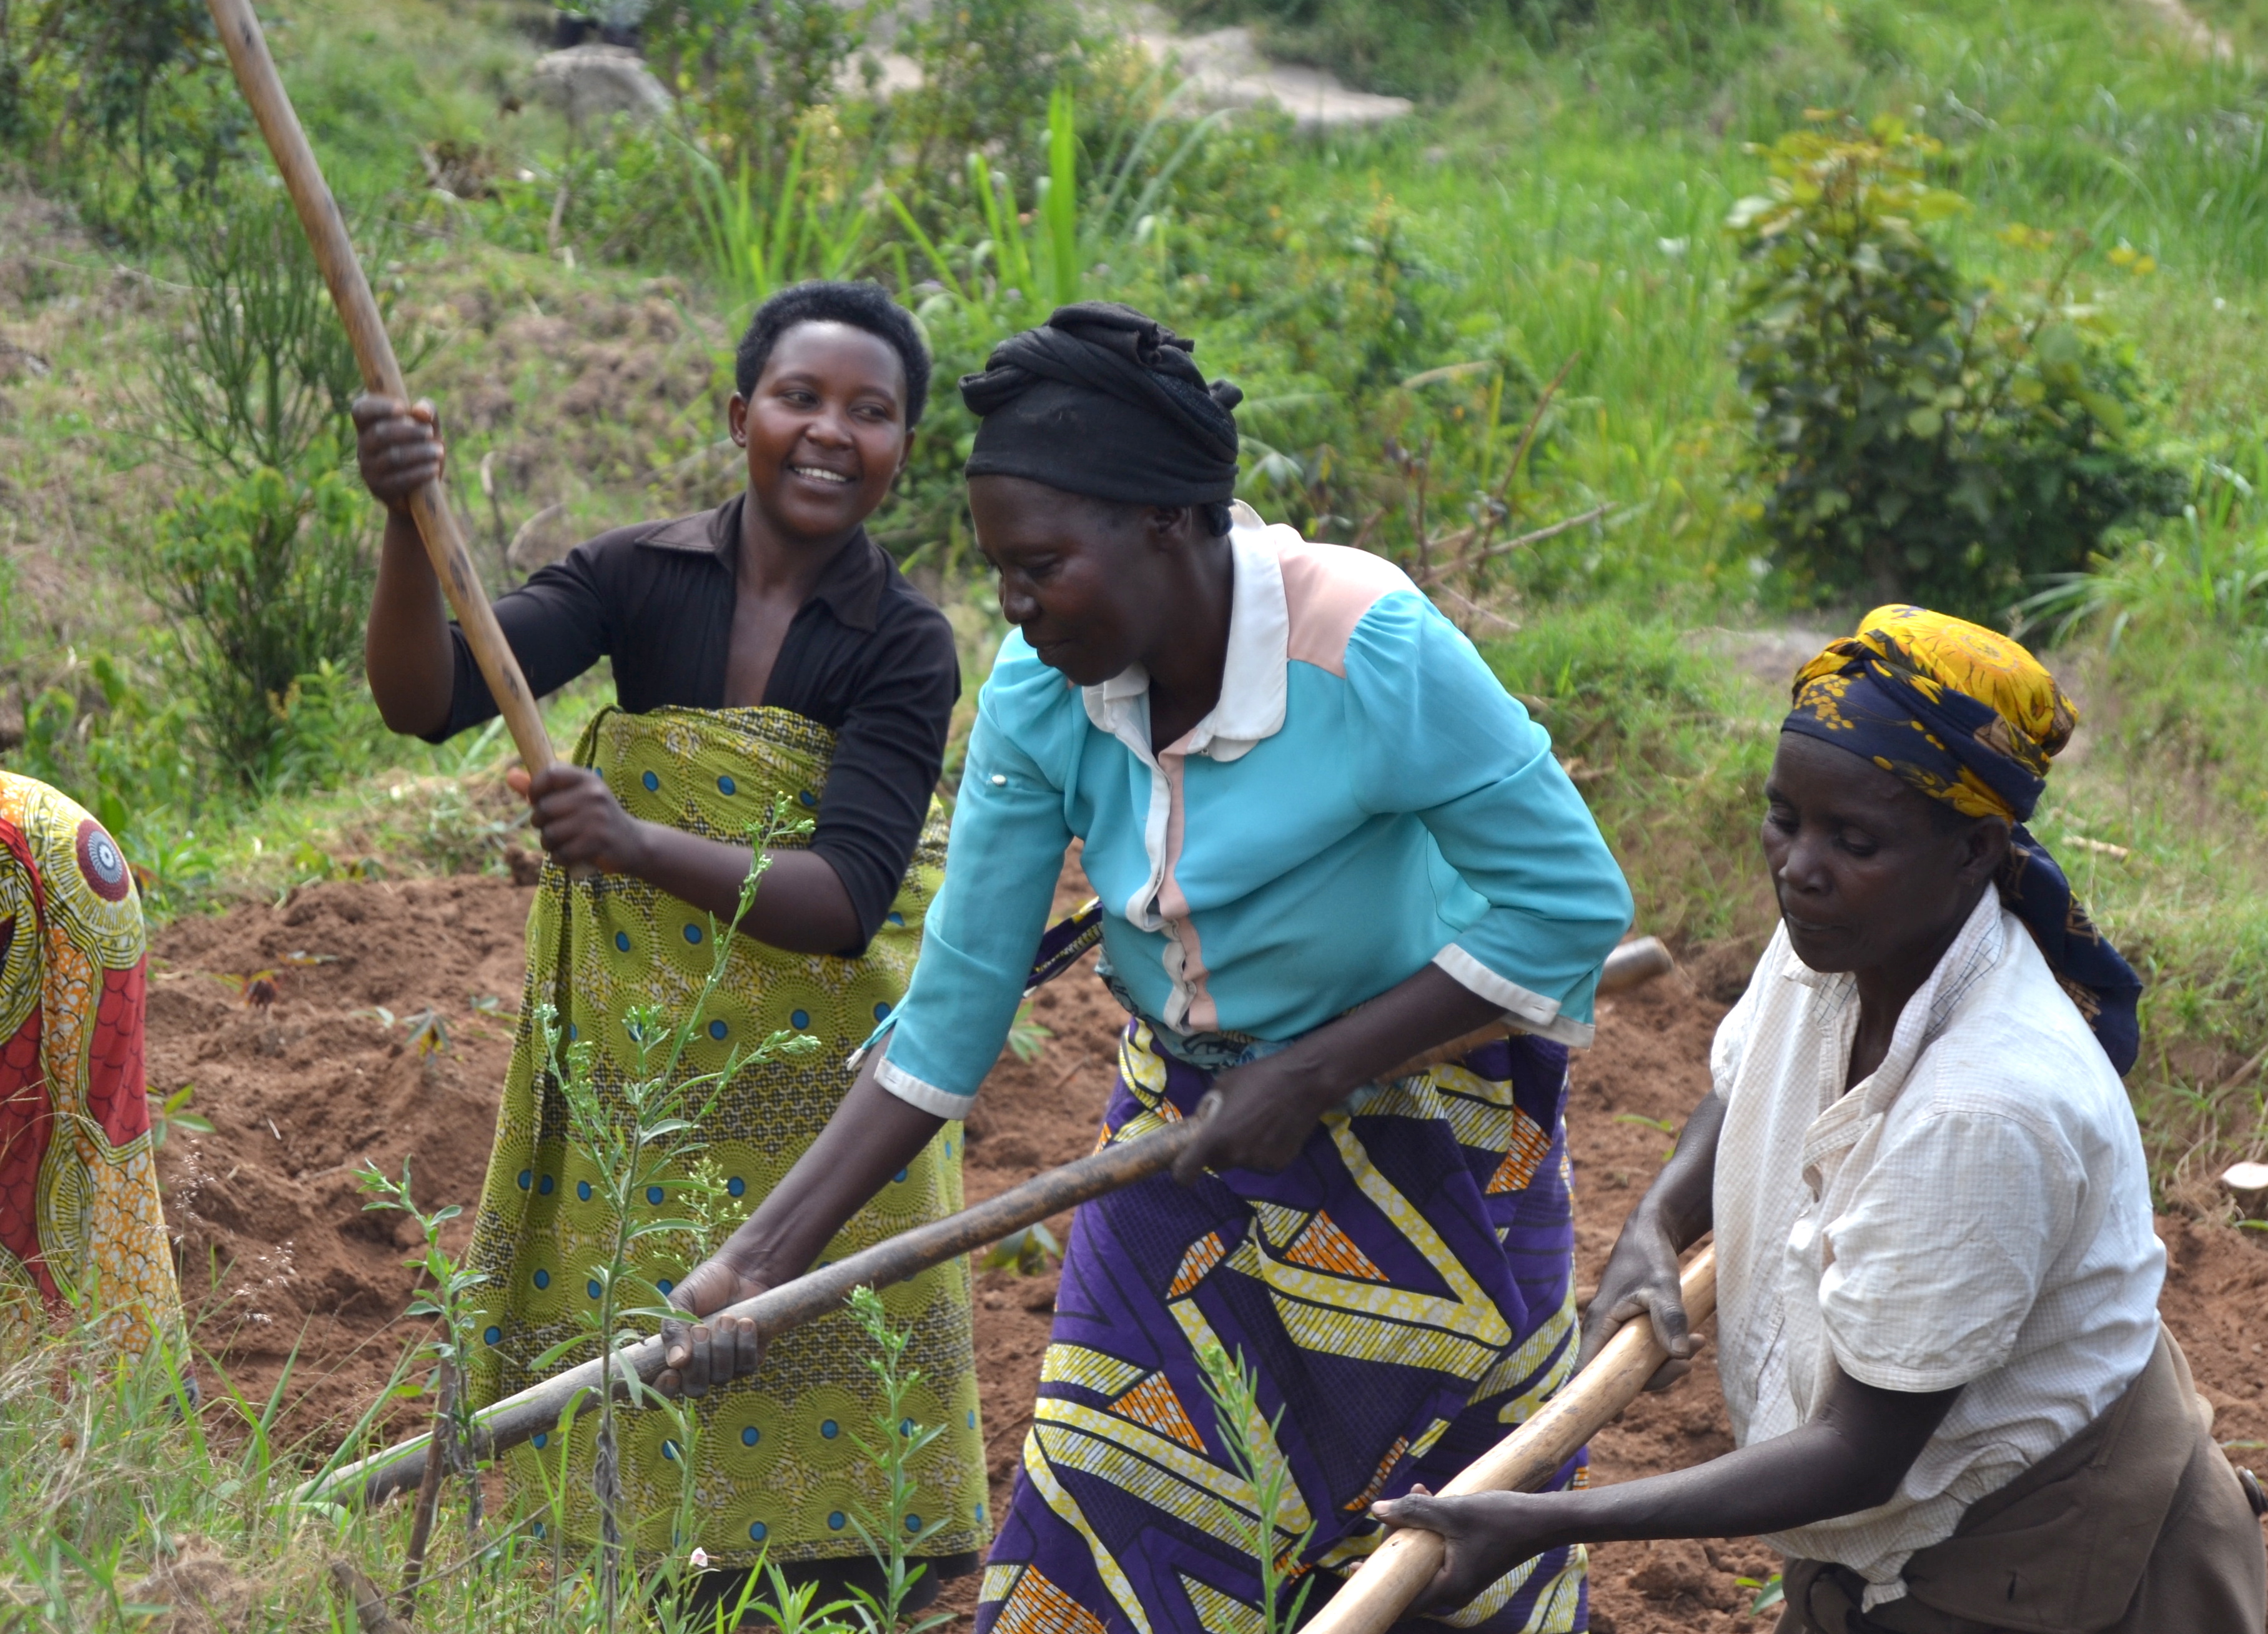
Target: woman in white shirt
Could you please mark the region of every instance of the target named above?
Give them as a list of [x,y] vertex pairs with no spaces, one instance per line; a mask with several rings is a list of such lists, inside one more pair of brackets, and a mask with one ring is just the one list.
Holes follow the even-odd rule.
[[1880,607],[1801,671],[1769,783],[1762,839],[1784,921],[1712,1051],[1713,1087],[1619,1240],[1586,1322],[1585,1360],[1624,1321],[1647,1317],[1675,1359],[1692,1353],[1676,1280],[1678,1253],[1713,1228],[1719,1265],[1719,1369],[1739,1450],[1690,1470],[1577,1493],[1406,1500],[1378,1506],[1383,1519],[1444,1533],[1452,1547],[1432,1599],[1451,1605],[1529,1553],[1580,1541],[1764,1534],[1788,1556],[1782,1634],[2257,1633],[2268,1617],[2258,1487],[2228,1466],[2155,1305],[2164,1270],[2137,1126],[2119,1077],[2135,1058],[2138,979],[2080,909],[2051,857],[2022,828],[2077,718],[2052,679],[2021,645],[1978,627],[1911,607]]

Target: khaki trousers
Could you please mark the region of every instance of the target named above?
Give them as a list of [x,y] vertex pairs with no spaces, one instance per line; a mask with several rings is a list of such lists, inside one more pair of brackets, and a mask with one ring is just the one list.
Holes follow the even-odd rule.
[[2210,1410],[2197,1395],[2180,1347],[2162,1330],[2157,1351],[2132,1386],[2066,1445],[1968,1510],[1952,1538],[1912,1555],[1904,1570],[1908,1595],[1860,1613],[1865,1579],[1833,1563],[1791,1560],[1783,1579],[1786,1599],[1778,1634],[2260,1634],[2268,1622],[2268,1564],[2258,1520],[2232,1468],[2211,1435]]

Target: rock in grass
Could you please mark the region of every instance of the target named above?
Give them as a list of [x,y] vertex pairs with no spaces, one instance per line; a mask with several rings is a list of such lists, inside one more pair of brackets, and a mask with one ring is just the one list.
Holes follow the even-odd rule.
[[2268,1218],[2268,1163],[2247,1161],[2235,1164],[2223,1173],[2221,1180],[2244,1215],[2253,1218]]
[[577,126],[621,114],[642,123],[665,114],[672,105],[669,94],[633,49],[612,45],[585,44],[544,54],[534,66],[534,95],[561,109]]

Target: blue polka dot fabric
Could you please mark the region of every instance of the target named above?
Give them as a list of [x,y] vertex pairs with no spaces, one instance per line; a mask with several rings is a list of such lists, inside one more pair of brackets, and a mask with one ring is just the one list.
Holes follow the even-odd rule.
[[[574,1140],[532,1018],[550,1005],[604,1097],[659,1069],[680,1046],[668,1040],[643,1067],[630,1022],[641,1005],[655,1009],[663,1032],[689,1028],[672,1073],[704,1103],[696,1152],[637,1176],[630,1198],[636,1225],[707,1213],[723,1231],[738,1225],[826,1124],[849,1082],[841,1060],[902,997],[945,857],[945,814],[934,806],[900,894],[859,959],[792,954],[712,929],[709,911],[624,874],[572,880],[550,869],[530,909],[528,981],[468,1265],[482,1273],[472,1399],[490,1402],[534,1381],[534,1358],[565,1343],[545,1373],[588,1358],[584,1326],[605,1292],[600,1265],[616,1227],[606,1183]],[[758,1378],[709,1393],[691,1442],[659,1414],[626,1417],[620,1452],[627,1503],[635,1514],[674,1515],[688,1463],[702,1496],[681,1542],[723,1568],[751,1565],[766,1547],[786,1560],[858,1552],[850,1517],[888,1511],[888,1495],[856,1444],[880,1409],[863,1336],[843,1322],[816,1324],[777,1338]],[[606,710],[585,732],[571,758],[596,769],[630,816],[734,845],[782,799],[801,813],[822,803],[832,736],[784,711],[659,710],[639,717]],[[919,1457],[913,1504],[924,1556],[978,1551],[985,1477],[968,1323],[968,1267],[961,1260],[884,1292],[923,1380],[898,1417],[948,1429]],[[950,1133],[924,1153],[827,1251],[836,1258],[960,1207],[959,1142]],[[526,1445],[500,1460],[516,1500],[548,1515],[541,1493],[567,1451],[567,1544],[581,1552],[594,1543],[588,1433],[550,1437],[548,1459]],[[689,1235],[672,1230],[634,1242],[615,1300],[626,1309],[668,1297],[705,1255]],[[822,1047],[812,1056],[748,1065],[746,1054],[780,1032],[814,1036]],[[741,1065],[720,1088],[715,1078],[738,1054]]]

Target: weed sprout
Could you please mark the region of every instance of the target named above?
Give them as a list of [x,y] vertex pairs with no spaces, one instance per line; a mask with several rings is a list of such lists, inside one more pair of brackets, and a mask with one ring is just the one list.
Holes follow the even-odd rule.
[[[1233,1470],[1248,1483],[1251,1507],[1248,1516],[1241,1505],[1226,1503],[1234,1521],[1245,1532],[1260,1581],[1261,1634],[1289,1634],[1299,1623],[1314,1580],[1300,1560],[1316,1531],[1312,1523],[1279,1549],[1278,1538],[1285,1529],[1278,1519],[1288,1498],[1296,1506],[1299,1494],[1276,1439],[1283,1412],[1266,1418],[1260,1407],[1257,1373],[1247,1365],[1241,1351],[1233,1358],[1219,1343],[1209,1343],[1197,1351],[1207,1392],[1214,1407],[1218,1430]],[[1284,1583],[1292,1576],[1306,1577],[1287,1606],[1280,1603]]]

